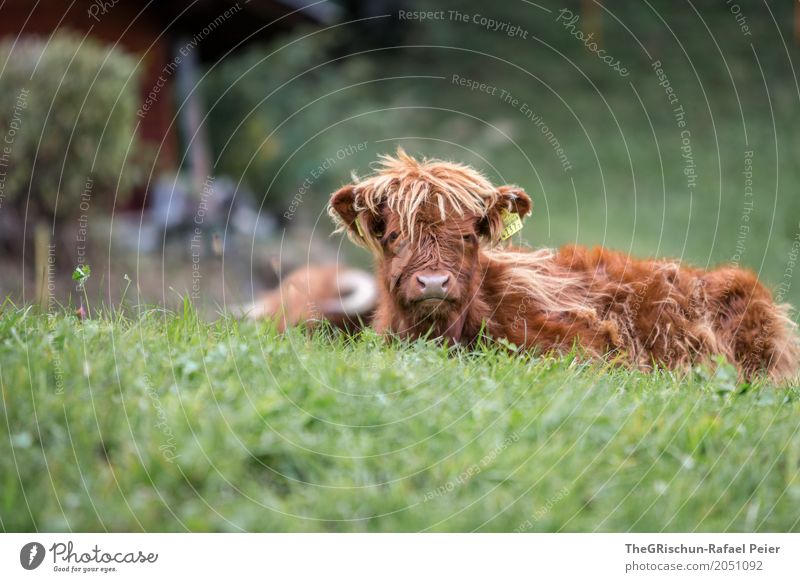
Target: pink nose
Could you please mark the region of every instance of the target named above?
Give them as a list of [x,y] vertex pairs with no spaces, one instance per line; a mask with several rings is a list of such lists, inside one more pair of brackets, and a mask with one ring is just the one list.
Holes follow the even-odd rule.
[[421,299],[438,298],[444,298],[447,294],[450,277],[448,274],[420,274],[415,277],[419,285]]

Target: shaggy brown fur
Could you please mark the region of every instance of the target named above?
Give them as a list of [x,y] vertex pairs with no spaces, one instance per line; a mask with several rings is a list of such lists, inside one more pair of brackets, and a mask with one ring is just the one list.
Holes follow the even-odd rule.
[[434,160],[416,160],[399,149],[396,157],[383,156],[375,174],[342,188],[332,195],[329,213],[353,241],[374,253],[379,284],[379,299],[374,325],[380,330],[414,338],[428,333],[462,343],[473,343],[482,328],[495,338],[505,338],[518,345],[563,353],[577,343],[592,355],[612,358],[646,370],[658,364],[679,370],[721,354],[737,365],[744,379],[764,374],[777,381],[797,376],[800,351],[794,323],[788,316],[788,306],[774,304],[770,293],[751,272],[731,266],[705,271],[664,260],[640,260],[602,248],[588,249],[576,246],[532,251],[498,246],[505,212],[514,212],[523,217],[531,212],[531,200],[516,186],[494,187],[482,174],[467,166]]
[[279,287],[263,295],[259,300],[239,310],[252,319],[274,319],[280,332],[293,325],[304,324],[313,326],[321,321],[326,320],[336,327],[352,331],[361,327],[363,322],[371,318],[376,304],[376,292],[374,279],[370,274],[356,269],[334,265],[309,265],[292,272],[282,279]]

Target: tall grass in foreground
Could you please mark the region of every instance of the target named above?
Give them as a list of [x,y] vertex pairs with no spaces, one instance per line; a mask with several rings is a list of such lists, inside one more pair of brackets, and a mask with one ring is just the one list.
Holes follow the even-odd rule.
[[734,371],[725,365],[679,377],[664,371],[646,374],[582,362],[573,356],[557,359],[509,353],[508,346],[486,344],[475,350],[450,350],[431,342],[391,343],[368,331],[352,339],[326,330],[312,334],[297,329],[281,336],[269,325],[233,321],[201,322],[189,306],[180,315],[153,309],[128,317],[115,313],[80,322],[69,314],[49,317],[6,305],[0,314],[0,523],[2,530],[293,531],[597,531],[800,531],[800,390],[737,384]]

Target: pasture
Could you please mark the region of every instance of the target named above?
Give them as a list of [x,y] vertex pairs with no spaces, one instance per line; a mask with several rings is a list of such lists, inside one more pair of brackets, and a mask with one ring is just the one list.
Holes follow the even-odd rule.
[[[106,45],[88,46],[72,66],[81,37],[63,38],[40,64],[36,38],[17,59],[16,32],[4,44],[10,67],[2,74],[6,136],[16,138],[0,193],[0,531],[524,531],[528,532],[659,531],[800,532],[800,388],[739,383],[731,366],[646,374],[581,360],[515,353],[515,346],[487,341],[474,349],[449,350],[433,342],[390,342],[369,330],[352,338],[330,330],[277,332],[271,325],[216,317],[218,305],[242,303],[277,284],[277,272],[332,260],[369,269],[369,255],[336,235],[325,211],[331,193],[394,149],[472,164],[496,184],[518,183],[533,200],[533,212],[513,243],[529,246],[602,245],[638,256],[674,258],[705,268],[728,262],[755,271],[779,301],[800,306],[800,166],[797,155],[800,43],[795,2],[725,2],[483,2],[434,2],[449,18],[422,22],[399,16],[393,2],[338,2],[353,9],[334,23],[311,22],[281,31],[263,26],[265,37],[223,57],[226,37],[238,44],[261,19],[251,2],[197,47],[197,116],[174,100],[142,101],[156,79],[125,80],[139,58],[157,73],[175,65],[170,46],[186,39],[164,37],[164,49],[118,54],[105,70]],[[107,19],[78,18],[104,40],[119,21],[140,40],[150,27],[121,2]],[[195,141],[207,155],[191,155],[180,130],[193,116],[204,119]],[[602,60],[576,33],[594,28],[615,65]],[[137,155],[129,156],[130,136],[142,121],[154,124]],[[77,302],[114,306],[80,321],[73,313]],[[52,227],[54,245],[32,239],[38,222]],[[196,178],[181,204],[169,197],[176,185]],[[84,263],[94,269],[77,287],[70,275]],[[384,16],[356,10],[359,4],[386,6]],[[52,101],[69,69],[66,98]],[[161,133],[177,144],[175,153],[160,148]],[[199,31],[218,14],[193,16]],[[176,72],[163,95],[180,89]],[[160,109],[142,118],[136,110],[145,105]],[[108,122],[113,109],[125,123]],[[217,180],[213,198],[204,185]],[[453,19],[450,7],[470,17]]]
[[267,324],[201,321],[188,303],[180,314],[156,310],[107,314],[81,322],[71,315],[44,316],[6,303],[0,315],[0,430],[7,438],[0,439],[0,530],[17,531],[797,531],[800,494],[800,389],[737,384],[732,368],[698,369],[681,378],[663,371],[648,375],[580,361],[577,357],[555,359],[513,354],[513,346],[486,343],[475,350],[450,350],[429,342],[391,343],[368,331],[353,339],[324,329],[312,334],[296,329],[280,336]]

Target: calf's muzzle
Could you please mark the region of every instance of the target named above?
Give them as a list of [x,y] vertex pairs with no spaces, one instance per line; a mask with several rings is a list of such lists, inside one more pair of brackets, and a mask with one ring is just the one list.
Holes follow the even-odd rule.
[[415,280],[417,284],[417,297],[414,298],[419,301],[430,299],[447,299],[451,279],[450,274],[445,272],[422,272],[415,275]]

